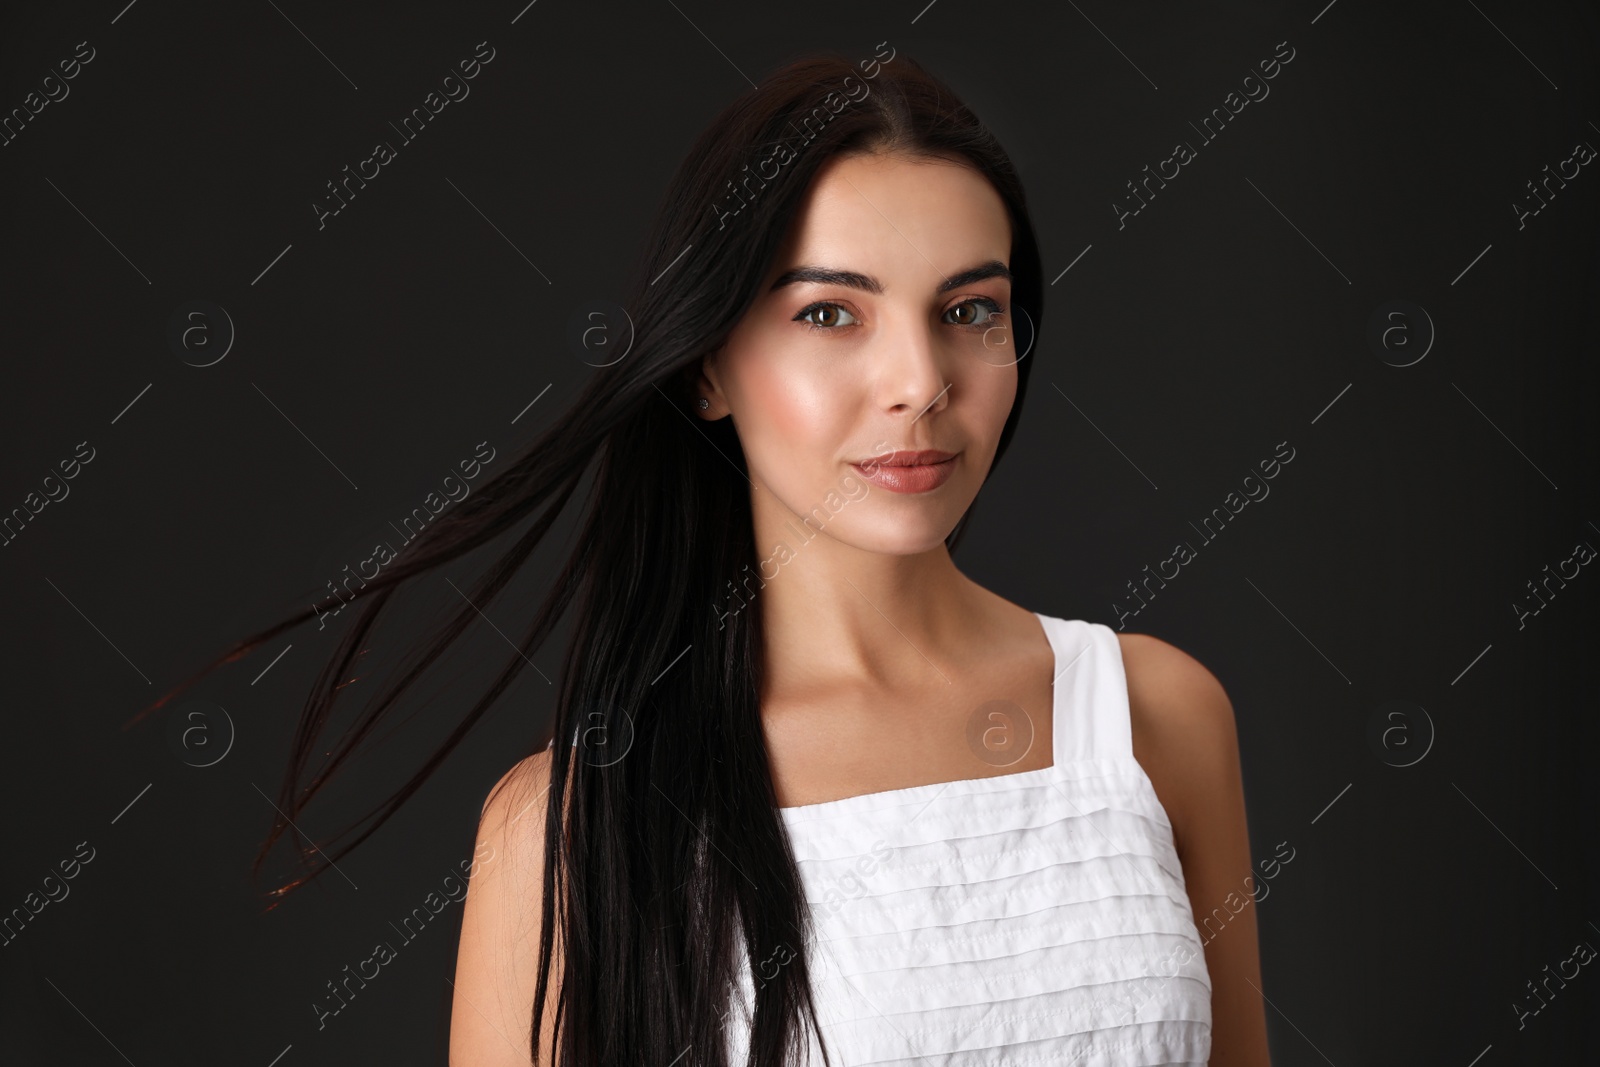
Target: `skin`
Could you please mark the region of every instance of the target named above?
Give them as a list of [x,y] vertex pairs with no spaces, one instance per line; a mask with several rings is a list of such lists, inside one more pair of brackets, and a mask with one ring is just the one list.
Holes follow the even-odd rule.
[[[710,405],[693,413],[706,420],[732,418],[748,463],[758,556],[772,558],[741,610],[761,610],[766,639],[761,711],[779,805],[789,807],[907,786],[1039,769],[1050,765],[1053,652],[1033,613],[973,583],[956,568],[943,543],[986,479],[1017,389],[1017,370],[1010,340],[1010,281],[1006,275],[960,278],[972,268],[1009,260],[1010,219],[998,194],[978,172],[948,160],[859,154],[832,159],[820,169],[756,299],[722,346],[703,360],[698,388]],[[1197,925],[1219,907],[1232,918],[1204,947],[1213,987],[1213,1066],[1252,1067],[1269,1064],[1253,906],[1231,915],[1252,872],[1233,710],[1219,682],[1191,656],[1151,635],[1119,634],[1128,684],[1134,753],[1169,815]],[[523,761],[507,773],[485,803],[478,837],[496,856],[473,877],[465,903],[452,1021],[451,1063],[481,1065],[526,1064],[535,968],[547,751]],[[864,484],[852,465],[897,448],[957,451],[952,477],[929,493],[899,494]],[[1019,740],[1003,762],[979,758],[966,743],[968,723],[996,699],[1010,702],[1006,734]],[[832,280],[775,284],[802,266],[869,275],[878,292]]]

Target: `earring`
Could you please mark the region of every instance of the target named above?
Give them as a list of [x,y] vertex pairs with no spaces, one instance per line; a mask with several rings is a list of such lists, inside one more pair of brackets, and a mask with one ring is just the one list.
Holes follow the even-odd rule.
[[708,398],[701,397],[698,401],[698,405],[700,409],[708,409],[710,405]]

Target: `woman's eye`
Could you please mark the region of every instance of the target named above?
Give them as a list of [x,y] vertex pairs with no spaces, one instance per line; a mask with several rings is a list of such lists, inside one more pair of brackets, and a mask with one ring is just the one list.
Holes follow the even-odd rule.
[[805,308],[795,316],[795,321],[803,321],[812,329],[831,329],[844,325],[856,324],[854,318],[849,311],[837,304],[827,303],[816,303]]
[[[987,297],[975,297],[953,306],[944,313],[943,322],[963,327],[984,328],[995,324],[993,320],[1003,315],[1003,310],[997,301]],[[812,330],[831,330],[859,324],[851,312],[839,304],[827,302],[818,302],[804,308],[794,317],[794,321],[802,321]]]
[[955,315],[954,324],[962,326],[987,326],[991,319],[1002,314],[1002,310],[997,302],[987,297],[969,299],[953,306],[945,313],[948,321],[951,315]]

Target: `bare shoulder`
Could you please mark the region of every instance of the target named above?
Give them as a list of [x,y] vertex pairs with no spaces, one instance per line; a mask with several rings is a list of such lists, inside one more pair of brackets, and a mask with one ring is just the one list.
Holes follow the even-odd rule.
[[545,812],[551,777],[551,751],[547,749],[516,762],[491,788],[482,806],[476,835],[479,851],[492,850],[499,869],[482,881],[486,889],[491,882],[500,885],[493,875],[503,872],[514,874],[520,881],[534,876],[542,879]]
[[1143,726],[1161,733],[1188,728],[1216,728],[1224,722],[1231,730],[1233,723],[1232,706],[1223,687],[1210,670],[1185,651],[1161,639],[1147,634],[1118,632],[1118,636],[1134,718],[1135,730]]
[[1233,707],[1221,684],[1206,667],[1177,647],[1149,635],[1119,633],[1128,685],[1135,757],[1145,769],[1170,820],[1197,929],[1210,931],[1219,914],[1227,924],[1225,935],[1210,932],[1203,946],[1212,987],[1212,1063],[1269,1065],[1255,909],[1247,906],[1253,898],[1248,824]]
[[503,836],[503,843],[509,847],[517,843],[519,828],[525,819],[532,819],[541,830],[544,820],[543,802],[550,784],[552,751],[548,748],[519,761],[503,774],[487,794],[481,811],[479,834],[489,833]]
[[[470,880],[464,906],[451,1012],[450,1063],[495,1066],[530,1063],[530,1029],[537,973],[544,870],[543,854],[546,801],[549,790],[552,754],[548,749],[519,761],[492,786],[482,807],[477,830],[477,855],[485,857]],[[554,1009],[556,987],[553,981],[546,1009]],[[548,1051],[550,1038],[548,1021],[541,1048]],[[546,1010],[546,1020],[553,1020],[553,1010]]]
[[1213,673],[1192,656],[1168,642],[1147,634],[1118,633],[1127,685],[1135,757],[1144,768],[1172,822],[1181,853],[1192,835],[1192,827],[1238,791],[1240,774],[1237,735],[1233,706],[1226,692]]

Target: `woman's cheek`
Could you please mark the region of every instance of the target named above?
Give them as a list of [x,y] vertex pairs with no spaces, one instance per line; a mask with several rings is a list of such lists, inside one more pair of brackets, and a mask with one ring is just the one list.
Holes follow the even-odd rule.
[[997,439],[1006,419],[1009,415],[1014,404],[1018,379],[1017,367],[1013,364],[1005,367],[984,367],[980,375],[971,384],[987,400],[983,405],[988,420],[993,426],[992,434]]
[[838,418],[843,409],[837,384],[829,382],[827,376],[794,361],[775,360],[762,371],[750,390],[759,410],[762,435],[778,448],[809,450],[820,446],[830,453],[840,442],[826,440],[830,427]]

